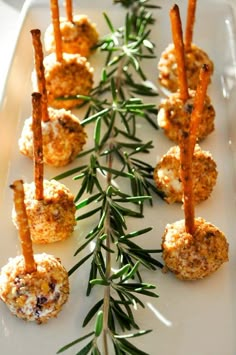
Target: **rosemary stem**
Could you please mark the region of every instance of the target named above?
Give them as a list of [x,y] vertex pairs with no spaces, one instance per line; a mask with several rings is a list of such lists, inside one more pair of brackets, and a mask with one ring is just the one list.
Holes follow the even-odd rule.
[[[104,312],[103,329],[103,339],[104,355],[108,355],[109,354],[108,347],[108,315],[109,311],[110,293],[110,286],[105,286],[104,297],[103,314]],[[109,254],[108,252],[107,254]]]
[[118,68],[117,67],[116,82],[116,86],[118,89],[119,90],[121,86],[121,82],[123,67],[125,62],[125,58],[123,58],[120,62]]
[[[108,347],[108,321],[110,302],[110,286],[105,286],[104,294],[103,315],[103,337],[104,355],[108,355],[109,354]],[[110,237],[110,207],[108,206],[105,225],[105,233],[107,234],[106,243],[107,250],[109,250],[111,242]],[[111,254],[109,251],[106,251],[106,278],[109,279],[111,272]],[[110,171],[108,171],[107,178],[107,187],[111,186],[112,175]],[[108,166],[110,170],[112,167],[113,158],[112,154],[109,154],[108,159]],[[113,144],[111,142],[109,147],[111,151],[112,149]]]

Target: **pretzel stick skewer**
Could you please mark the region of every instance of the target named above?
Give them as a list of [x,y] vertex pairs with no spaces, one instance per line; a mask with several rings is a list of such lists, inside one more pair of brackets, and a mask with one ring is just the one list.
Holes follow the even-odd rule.
[[60,29],[59,10],[58,1],[56,0],[52,0],[50,1],[51,15],[54,33],[55,42],[56,52],[56,57],[58,62],[62,62],[63,57],[62,56],[62,42]]
[[73,22],[73,13],[72,4],[72,0],[66,0],[66,9],[67,19],[69,22]]
[[41,93],[32,93],[32,105],[33,109],[32,116],[32,125],[33,137],[34,159],[34,171],[35,193],[35,200],[42,200],[44,195],[43,186],[43,177],[44,173],[43,156],[42,138],[41,117]]
[[180,93],[180,97],[183,101],[184,102],[189,98],[188,89],[185,60],[185,55],[183,39],[182,27],[178,4],[177,6],[176,3],[171,9],[170,11],[170,15],[172,32],[172,36],[175,49],[175,57],[176,57],[178,77]]
[[203,65],[200,72],[198,85],[195,96],[194,103],[194,108],[191,115],[189,134],[183,133],[180,142],[180,151],[181,173],[181,179],[183,184],[184,198],[185,229],[187,233],[194,234],[194,204],[193,183],[192,168],[192,164],[194,149],[196,141],[196,136],[197,130],[203,109],[210,75],[208,65]]
[[185,50],[191,49],[190,48],[192,43],[193,35],[193,30],[195,19],[196,6],[197,0],[190,0],[188,1],[187,18],[186,24],[185,39]]
[[180,160],[181,170],[180,174],[183,186],[183,191],[185,223],[185,229],[186,233],[193,235],[194,233],[194,213],[195,215],[194,206],[193,186],[192,167],[192,155],[189,148],[189,136],[184,132],[180,141]]
[[204,108],[204,104],[209,83],[211,74],[211,72],[208,65],[204,64],[201,69],[200,71],[199,78],[199,82],[196,91],[194,101],[194,107],[192,113],[191,112],[190,129],[189,141],[190,147],[190,154],[194,155],[193,154],[197,136],[197,131],[201,117]]
[[25,269],[26,273],[31,273],[36,271],[36,264],[34,258],[32,244],[26,211],[24,200],[24,189],[22,180],[17,180],[10,186],[14,192],[14,202],[17,218],[18,227],[19,231],[19,235],[21,244],[22,252],[25,262]]
[[49,120],[48,109],[47,91],[46,87],[45,74],[44,76],[43,53],[42,44],[40,39],[41,33],[39,29],[34,29],[30,31],[32,36],[32,41],[34,49],[34,53],[35,69],[37,77],[37,81],[39,92],[41,93],[42,97],[41,101],[42,105],[42,120],[45,122]]

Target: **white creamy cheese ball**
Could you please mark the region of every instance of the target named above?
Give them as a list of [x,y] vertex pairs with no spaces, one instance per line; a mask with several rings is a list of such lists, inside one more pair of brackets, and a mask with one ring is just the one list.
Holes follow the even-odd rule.
[[[45,164],[56,167],[64,166],[72,162],[81,151],[86,142],[87,135],[83,127],[77,117],[69,111],[64,109],[54,109],[49,107],[48,110],[49,120],[41,123],[42,130],[43,150],[43,158]],[[25,120],[20,139],[19,140],[19,149],[21,153],[33,159],[33,142],[32,121],[32,117],[30,117]]]
[[25,263],[22,255],[9,259],[9,262],[1,269],[0,278],[0,298],[14,315],[24,320],[37,322],[38,324],[47,322],[51,318],[56,317],[68,299],[69,293],[69,286],[68,273],[62,265],[59,259],[54,257],[54,256],[43,253],[34,255],[37,270],[31,273],[25,273]]
[[[168,90],[170,92],[176,92],[179,88],[178,76],[177,71],[177,66],[175,54],[175,48],[173,42],[162,52],[158,65],[158,69],[159,73],[158,80],[161,86]],[[191,89],[196,90],[199,78],[199,73],[202,66],[204,64],[208,65],[212,76],[214,70],[214,66],[212,61],[204,51],[192,43],[185,53],[186,75],[187,75],[188,87]]]
[[185,231],[185,220],[181,220],[167,225],[162,240],[163,258],[166,268],[173,272],[177,278],[184,280],[194,280],[201,279],[211,274],[220,268],[221,265],[228,260],[228,250],[229,246],[226,238],[223,232],[218,229],[217,227],[201,218],[195,218],[195,230],[193,236]]
[[[73,16],[73,22],[69,21],[65,18],[61,17],[60,20],[60,28],[62,44],[62,51],[67,53],[80,54],[81,56],[88,57],[93,53],[94,48],[98,41],[98,33],[96,27],[96,25],[89,20],[88,16],[82,14]],[[44,39],[45,47],[46,51],[51,52],[55,52],[55,45],[53,25],[51,23],[45,31]]]
[[[75,215],[76,210],[73,196],[69,189],[63,184],[55,180],[44,180],[43,184],[44,190],[44,198],[41,200],[35,200],[35,186],[34,182],[30,183],[24,183],[25,199],[26,212],[27,214],[30,230],[32,242],[39,244],[51,243],[61,241],[68,238],[72,233],[76,224]],[[13,207],[13,221],[17,227],[15,211]]]
[[[45,56],[43,63],[44,65],[44,72],[46,83],[48,106],[51,106],[55,108],[60,108],[71,109],[82,103],[84,100],[80,98],[76,98],[76,95],[89,95],[93,85],[93,78],[94,70],[86,58],[76,54],[64,53],[62,55],[62,61],[57,61],[55,52]],[[38,89],[34,73],[32,77],[33,83],[33,87],[36,92]]]
[[[170,95],[169,97],[162,100],[158,108],[157,122],[159,126],[163,131],[168,138],[176,143],[179,143],[180,132],[189,132],[190,120],[194,105],[194,100],[196,92],[195,90],[189,90],[189,98],[185,103],[180,97],[180,92],[178,91]],[[206,97],[204,103],[203,112],[202,112],[196,135],[197,137],[197,142],[201,141],[214,131],[215,110],[208,95]]]
[[[169,203],[179,202],[183,202],[183,187],[180,174],[180,151],[179,146],[172,146],[157,164],[154,170],[154,180],[158,189],[164,196],[164,200]],[[193,183],[194,202],[197,204],[208,199],[211,194],[216,183],[218,173],[216,164],[210,152],[202,150],[197,143],[194,150],[192,165]]]

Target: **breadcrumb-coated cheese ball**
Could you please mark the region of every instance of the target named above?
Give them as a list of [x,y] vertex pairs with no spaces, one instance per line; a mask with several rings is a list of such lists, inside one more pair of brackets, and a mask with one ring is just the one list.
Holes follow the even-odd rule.
[[[46,86],[47,92],[48,106],[51,106],[55,108],[61,108],[70,109],[82,103],[84,100],[75,98],[76,95],[88,95],[92,89],[93,83],[93,73],[94,71],[90,64],[85,57],[75,54],[63,53],[63,59],[61,62],[57,61],[55,53],[52,53],[44,58],[44,63]],[[37,91],[37,86],[33,83],[33,84]]]
[[38,322],[38,324],[47,322],[51,318],[56,317],[69,297],[69,286],[68,273],[62,265],[59,259],[54,257],[54,256],[43,253],[43,254],[34,254],[37,270],[31,273],[25,273],[25,262],[22,255],[9,259],[9,262],[1,269],[0,278],[0,298],[7,306],[12,313],[18,317],[25,320]]
[[[73,196],[69,189],[63,184],[55,180],[44,180],[43,184],[44,192],[44,198],[41,200],[35,200],[35,183],[24,183],[25,199],[26,212],[27,214],[30,230],[32,242],[39,244],[51,243],[63,240],[69,237],[72,233],[76,224],[75,215],[76,210]],[[13,220],[16,226],[17,226],[15,211],[13,208]]]
[[194,280],[201,279],[215,272],[224,262],[228,261],[228,250],[229,246],[225,236],[219,229],[212,224],[207,222],[202,218],[195,218],[195,230],[194,235],[185,232],[185,221],[181,220],[167,225],[162,239],[163,257],[166,267],[174,273],[177,278],[185,280]]
[[[189,132],[190,119],[191,113],[193,109],[193,105],[195,94],[195,90],[189,90],[189,99],[185,103],[180,99],[180,95],[179,91],[176,93],[172,94],[167,98],[162,100],[160,104],[158,113],[157,120],[159,127],[162,128],[165,134],[168,138],[176,143],[179,143],[180,132]],[[200,120],[196,135],[198,142],[202,140],[214,131],[215,110],[210,100],[209,96],[206,96],[203,111]]]
[[[164,195],[164,199],[169,203],[182,202],[183,198],[183,188],[180,176],[180,151],[179,146],[174,146],[169,149],[167,153],[163,156],[154,169],[154,180],[159,191],[161,191]],[[196,145],[194,152],[192,166],[194,200],[195,204],[199,203],[207,199],[211,194],[216,183],[218,173],[216,164],[210,152],[202,150],[199,145]]]
[[[72,162],[83,148],[83,147],[86,142],[87,135],[76,116],[69,111],[63,109],[57,110],[48,107],[49,120],[41,123],[42,129],[44,162],[45,164],[57,167],[64,166]],[[33,143],[32,120],[31,116],[30,118],[26,119],[24,125],[21,136],[19,140],[19,148],[21,153],[33,159]]]
[[[69,21],[65,18],[60,18],[60,28],[62,43],[62,51],[67,53],[78,54],[85,57],[89,57],[94,50],[94,48],[98,41],[99,36],[96,27],[96,25],[89,20],[88,16],[84,15],[75,15],[73,18],[73,22]],[[51,52],[55,52],[55,45],[53,25],[51,23],[45,31],[44,39],[45,47],[46,51]]]
[[[158,64],[158,68],[159,74],[158,78],[160,85],[166,89],[171,92],[176,92],[179,87],[177,71],[177,65],[176,61],[174,44],[172,42],[164,51],[161,56]],[[207,64],[212,75],[214,70],[214,65],[213,63],[205,52],[194,44],[191,44],[190,48],[185,52],[185,58],[186,72],[188,84],[188,88],[196,90],[199,78],[199,72],[203,64]]]

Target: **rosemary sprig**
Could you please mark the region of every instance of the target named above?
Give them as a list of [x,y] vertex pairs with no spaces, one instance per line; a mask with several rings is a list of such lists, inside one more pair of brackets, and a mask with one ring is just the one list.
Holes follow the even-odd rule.
[[[133,239],[151,231],[151,226],[135,231],[129,231],[127,221],[131,218],[143,218],[145,200],[152,204],[152,191],[157,192],[152,182],[153,167],[138,156],[150,153],[153,146],[151,141],[143,142],[137,135],[136,129],[137,119],[156,127],[156,108],[154,104],[145,103],[141,97],[158,95],[155,86],[147,79],[142,67],[143,60],[155,58],[154,45],[149,38],[154,19],[149,9],[158,7],[150,4],[149,0],[138,0],[134,1],[117,1],[129,9],[126,13],[124,26],[116,29],[107,15],[103,15],[111,33],[103,38],[98,45],[99,50],[107,53],[105,64],[101,74],[101,80],[89,97],[83,97],[88,106],[82,125],[94,125],[94,147],[79,155],[88,156],[87,164],[68,171],[55,178],[59,179],[68,176],[73,176],[73,180],[81,184],[75,200],[78,213],[77,220],[92,218],[96,225],[88,232],[83,243],[75,252],[75,257],[83,250],[87,254],[69,270],[69,275],[75,272],[80,266],[89,261],[90,269],[87,287],[87,297],[95,287],[103,288],[103,295],[89,311],[82,326],[86,326],[95,318],[94,330],[61,348],[58,354],[82,342],[86,342],[76,354],[109,354],[108,337],[116,354],[147,354],[134,346],[128,339],[146,334],[151,330],[141,331],[134,318],[133,306],[145,307],[140,296],[157,297],[154,285],[144,282],[141,273],[143,268],[153,271],[163,266],[153,255],[162,251],[143,249]],[[86,248],[93,240],[94,250],[86,252]],[[99,342],[101,336],[103,340],[103,349],[101,353]],[[125,185],[125,192],[120,188]],[[129,190],[126,186],[129,181]],[[136,329],[135,333],[129,331]]]

